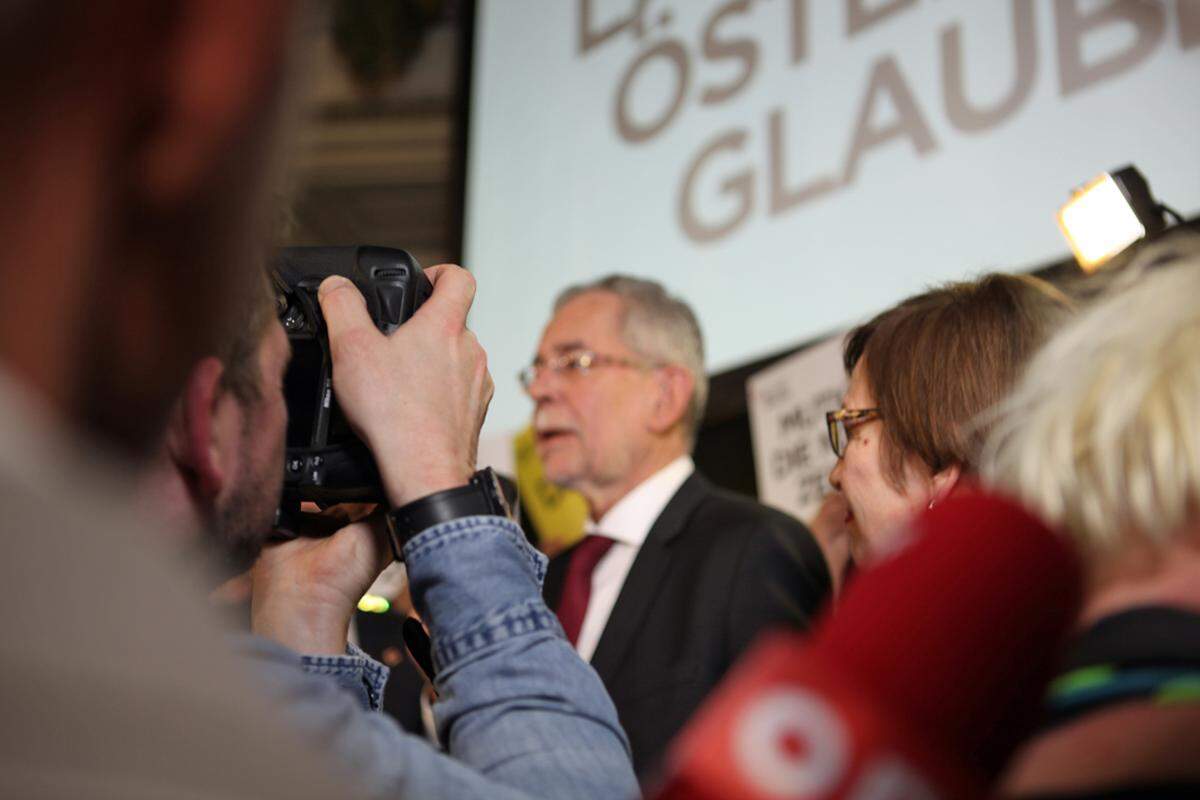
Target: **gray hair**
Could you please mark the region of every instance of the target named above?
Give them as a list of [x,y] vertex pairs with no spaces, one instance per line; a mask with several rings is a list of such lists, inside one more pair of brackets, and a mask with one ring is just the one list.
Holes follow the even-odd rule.
[[703,416],[708,394],[708,382],[704,364],[704,349],[702,333],[694,311],[681,299],[672,295],[658,282],[626,275],[613,274],[588,283],[570,286],[559,295],[554,304],[555,314],[576,297],[591,292],[607,292],[617,295],[623,302],[621,325],[622,335],[627,346],[645,358],[658,362],[684,367],[694,379],[694,388],[684,420],[689,439],[693,440]]
[[1162,545],[1200,515],[1200,291],[1200,239],[1190,238],[1167,243],[1169,248],[1149,248],[1093,307],[1058,332],[1031,362],[1022,382],[1002,407],[1000,417],[985,448],[981,466],[982,477],[1017,495],[1051,522],[1062,526],[1088,551],[1117,551],[1134,541]]

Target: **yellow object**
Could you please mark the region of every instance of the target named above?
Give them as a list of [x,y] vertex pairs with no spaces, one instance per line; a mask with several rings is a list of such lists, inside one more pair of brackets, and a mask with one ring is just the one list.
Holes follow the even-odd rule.
[[387,598],[371,594],[366,594],[360,600],[357,606],[359,610],[368,613],[386,613],[390,608],[390,603]]
[[576,492],[555,486],[546,480],[542,464],[536,450],[533,428],[528,426],[514,438],[514,448],[518,490],[522,508],[538,531],[540,548],[551,556],[581,540],[587,515],[587,506],[582,496]]

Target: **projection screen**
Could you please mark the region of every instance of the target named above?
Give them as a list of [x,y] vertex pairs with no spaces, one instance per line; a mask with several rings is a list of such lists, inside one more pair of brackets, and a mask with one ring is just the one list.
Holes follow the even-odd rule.
[[722,370],[847,324],[931,283],[996,268],[1027,269],[1068,255],[1053,215],[1072,187],[1105,170],[1133,162],[1146,175],[1156,196],[1190,217],[1200,210],[1200,80],[1200,3],[1002,0],[954,3],[925,0],[478,0],[471,97],[465,261],[478,277],[479,293],[471,324],[488,350],[497,388],[487,434],[516,430],[529,418],[530,405],[512,376],[532,355],[554,297],[566,285],[617,271],[655,277],[693,304],[706,331],[709,369]]

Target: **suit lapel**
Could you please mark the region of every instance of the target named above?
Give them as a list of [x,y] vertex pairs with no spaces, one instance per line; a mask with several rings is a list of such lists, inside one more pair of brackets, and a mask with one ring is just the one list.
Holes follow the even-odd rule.
[[697,505],[711,491],[708,482],[694,471],[667,504],[649,532],[628,573],[591,660],[591,664],[606,683],[612,678],[621,664],[659,590],[670,567],[670,543],[685,530],[688,519]]

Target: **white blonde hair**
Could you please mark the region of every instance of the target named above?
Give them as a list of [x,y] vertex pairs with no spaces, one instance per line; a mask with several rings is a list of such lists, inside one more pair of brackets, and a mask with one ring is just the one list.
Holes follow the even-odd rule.
[[1031,361],[1024,377],[1000,411],[1000,416],[984,449],[981,470],[984,479],[1016,494],[1051,522],[1060,525],[1088,550],[1117,550],[1134,540],[1158,545],[1200,519],[1200,248],[1195,237],[1174,240],[1145,254],[1090,309],[1062,328]]

